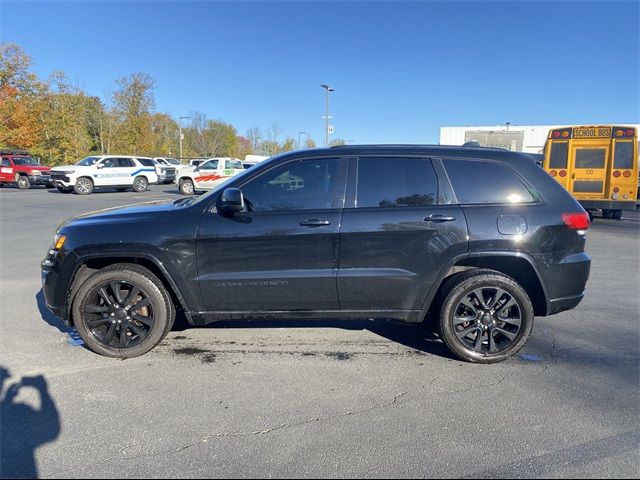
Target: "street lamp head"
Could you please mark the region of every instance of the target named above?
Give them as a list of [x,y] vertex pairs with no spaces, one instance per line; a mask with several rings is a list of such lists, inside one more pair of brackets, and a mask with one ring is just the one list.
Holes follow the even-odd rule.
[[333,88],[328,85],[324,84],[322,84],[321,87],[325,89],[329,92],[336,91]]

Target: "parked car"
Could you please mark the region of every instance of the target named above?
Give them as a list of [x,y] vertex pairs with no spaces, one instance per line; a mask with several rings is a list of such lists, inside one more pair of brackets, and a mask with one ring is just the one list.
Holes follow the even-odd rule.
[[149,184],[158,183],[158,177],[153,160],[149,158],[117,155],[88,156],[74,165],[52,168],[51,173],[51,179],[58,190],[64,193],[69,193],[73,191],[78,194],[83,195],[92,193],[95,188],[114,188],[120,192],[130,188],[137,192],[142,192],[146,190]]
[[231,178],[205,195],[166,202],[125,207],[77,217],[62,224],[42,264],[43,292],[49,310],[77,329],[89,349],[106,356],[126,358],[144,354],[158,344],[170,330],[178,308],[193,326],[230,319],[291,318],[380,318],[414,322],[436,317],[442,340],[456,356],[472,362],[491,363],[506,359],[523,347],[533,327],[534,315],[547,316],[576,307],[583,298],[592,260],[584,250],[589,216],[564,188],[525,155],[500,149],[427,146],[344,146],[285,153]]
[[50,168],[45,166],[40,165],[40,162],[29,155],[27,151],[21,150],[6,150],[0,150],[0,188],[5,185],[14,184],[21,190],[27,190],[33,185],[42,185],[51,188]]
[[245,170],[241,160],[229,157],[210,158],[207,162],[189,170],[185,169],[179,172],[176,178],[176,182],[181,193],[185,195],[191,195],[198,191],[209,190],[215,187],[229,178]]
[[190,168],[190,165],[186,165],[180,162],[178,159],[165,157],[156,157],[155,159],[160,165],[168,167],[172,167],[178,172],[184,169]]

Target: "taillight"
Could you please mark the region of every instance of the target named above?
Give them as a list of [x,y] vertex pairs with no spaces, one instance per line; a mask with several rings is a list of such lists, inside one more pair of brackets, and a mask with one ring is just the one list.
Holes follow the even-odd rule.
[[627,129],[629,130],[626,130],[625,134],[628,136],[634,136],[635,131],[631,129]]
[[621,172],[619,171],[614,171],[613,174],[614,177],[617,178],[621,176]]
[[623,175],[625,178],[629,178],[631,175],[631,171],[628,171],[628,170],[624,172]]
[[578,213],[562,213],[562,219],[569,229],[576,230],[587,230],[589,227],[589,216],[587,212],[582,212]]
[[551,169],[550,174],[552,177],[556,177],[557,176],[557,172],[556,170],[552,170]]
[[559,138],[560,136],[560,132],[558,131],[554,131],[552,135],[555,138]]
[[559,172],[559,176],[561,177],[565,177],[567,174],[568,173],[564,170],[562,170]]

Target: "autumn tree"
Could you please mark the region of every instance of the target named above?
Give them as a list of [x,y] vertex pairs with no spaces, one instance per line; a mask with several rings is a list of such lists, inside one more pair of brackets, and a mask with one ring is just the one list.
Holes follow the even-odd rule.
[[312,148],[316,148],[316,144],[314,140],[309,137],[308,137],[305,142],[305,148],[309,149]]
[[115,132],[113,150],[122,153],[134,154],[138,153],[152,153],[154,148],[153,140],[151,111],[155,106],[155,99],[153,91],[156,82],[148,75],[141,73],[135,73],[116,81],[118,88],[113,95],[114,113],[118,124]]

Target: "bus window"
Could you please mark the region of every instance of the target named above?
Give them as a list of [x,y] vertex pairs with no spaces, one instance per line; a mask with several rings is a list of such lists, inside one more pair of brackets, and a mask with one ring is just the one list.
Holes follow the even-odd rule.
[[614,169],[634,169],[633,154],[633,142],[622,142],[618,141],[615,145],[614,162]]
[[598,169],[605,168],[605,159],[606,149],[584,148],[577,148],[575,151],[575,168],[584,169]]
[[568,142],[552,142],[550,155],[549,166],[548,168],[557,169],[566,169],[568,160]]

